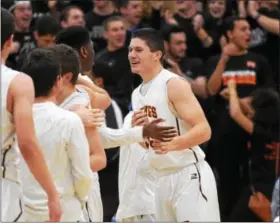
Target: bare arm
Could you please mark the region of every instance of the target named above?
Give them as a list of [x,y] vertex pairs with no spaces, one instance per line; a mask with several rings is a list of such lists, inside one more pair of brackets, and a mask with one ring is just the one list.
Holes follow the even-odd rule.
[[[99,108],[104,110],[108,108],[109,107],[111,103],[111,99],[107,92],[103,89],[97,86],[92,82],[88,81],[83,78],[79,76],[78,79],[77,84],[85,86],[85,90],[87,90],[89,94],[93,101],[94,108]],[[90,93],[89,91],[90,89]]]
[[59,203],[60,198],[53,181],[37,139],[35,133],[33,117],[32,107],[34,100],[34,88],[33,83],[30,77],[24,74],[20,74],[12,81],[9,93],[12,99],[12,105],[9,110],[13,114],[15,125],[19,148],[23,157],[35,179],[36,179],[47,194],[49,203],[54,203],[50,205],[57,205],[57,213],[54,213],[55,209],[49,206],[51,213],[50,212],[51,218],[56,217],[50,220],[60,221],[61,209]]
[[229,92],[230,98],[229,96],[230,104],[230,114],[233,119],[246,131],[251,134],[253,133],[253,128],[254,126],[252,120],[249,119],[243,112],[240,106],[240,104],[238,96],[236,91],[235,84],[229,83],[233,81],[231,81],[228,83],[229,87]]
[[260,15],[258,19],[256,20],[260,26],[261,26],[266,30],[270,32],[280,36],[280,21],[277,19],[271,18],[264,15]]
[[[199,103],[194,95],[188,82],[178,78],[174,78],[169,81],[167,85],[168,92],[168,96],[170,101],[173,105],[179,116],[189,127],[188,132],[176,137],[170,142],[165,144],[169,151],[181,150],[193,147],[203,143],[209,140],[211,136],[211,129]],[[176,91],[173,90],[176,89]]]
[[215,70],[210,77],[207,84],[207,89],[209,94],[212,95],[212,96],[217,94],[220,89],[222,85],[222,75],[225,69],[227,61],[228,61],[228,56],[222,54],[222,55],[217,65]]
[[91,170],[94,172],[96,172],[105,168],[107,164],[106,155],[103,147],[101,141],[97,128],[91,127],[90,128],[86,128],[86,132],[88,143],[89,141],[90,149],[90,162]]

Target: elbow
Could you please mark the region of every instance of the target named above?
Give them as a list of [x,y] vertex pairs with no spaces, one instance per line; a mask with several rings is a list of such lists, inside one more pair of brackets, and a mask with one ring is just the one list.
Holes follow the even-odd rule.
[[213,89],[211,85],[207,84],[207,90],[208,96],[215,96],[216,95],[218,91],[214,89]]
[[202,138],[203,142],[202,143],[206,142],[210,140],[212,135],[212,131],[210,126],[208,122],[203,126],[203,134]]
[[107,161],[106,156],[96,156],[94,160],[91,163],[91,169],[93,172],[97,172],[105,168],[106,168],[107,164]]

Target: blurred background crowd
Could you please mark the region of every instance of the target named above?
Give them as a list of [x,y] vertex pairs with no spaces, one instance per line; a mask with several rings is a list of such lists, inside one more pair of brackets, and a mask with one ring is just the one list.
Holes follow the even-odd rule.
[[[132,91],[142,82],[137,74],[131,73],[128,57],[128,49],[131,33],[140,28],[151,27],[160,31],[165,41],[165,55],[163,59],[164,67],[189,80],[191,86],[205,113],[212,128],[212,139],[202,146],[207,155],[207,159],[214,171],[217,179],[222,221],[252,221],[265,220],[249,209],[253,187],[264,195],[263,199],[271,200],[274,185],[279,174],[279,127],[279,113],[268,110],[270,93],[266,98],[262,92],[255,96],[262,110],[257,119],[264,123],[273,123],[268,135],[257,122],[252,133],[245,130],[229,107],[230,93],[226,82],[234,77],[236,91],[245,112],[252,93],[258,88],[273,89],[273,94],[279,94],[279,63],[280,9],[278,0],[247,1],[243,0],[178,0],[169,1],[147,0],[68,0],[52,1],[42,0],[24,1],[2,0],[1,5],[11,11],[15,18],[16,32],[14,36],[13,52],[6,63],[10,67],[20,71],[23,59],[36,47],[45,47],[55,44],[55,36],[61,29],[73,26],[83,26],[87,28],[94,44],[95,56],[92,72],[86,74],[99,86],[107,90],[114,102],[106,111],[107,125],[112,128],[121,128],[124,115],[128,114]],[[104,221],[111,221],[118,207],[118,180],[119,148],[106,151],[108,164],[106,168],[99,173],[104,212]],[[279,205],[278,211],[272,210],[274,217],[279,216]]]

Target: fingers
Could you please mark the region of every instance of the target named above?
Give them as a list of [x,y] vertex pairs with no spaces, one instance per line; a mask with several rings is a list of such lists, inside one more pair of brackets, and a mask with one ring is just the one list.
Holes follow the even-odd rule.
[[141,126],[147,124],[148,120],[148,118],[144,111],[142,110],[138,111],[134,112],[134,113],[132,117],[132,125],[135,126]]
[[134,123],[134,125],[139,126],[147,124],[148,120],[147,117],[141,117],[143,118],[136,119]]
[[153,124],[158,124],[165,121],[164,119],[159,118],[154,120],[150,123]]

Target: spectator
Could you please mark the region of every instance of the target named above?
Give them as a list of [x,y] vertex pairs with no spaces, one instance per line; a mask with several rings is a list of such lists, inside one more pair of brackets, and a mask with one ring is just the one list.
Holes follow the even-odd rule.
[[125,45],[126,35],[123,19],[120,17],[109,17],[104,23],[104,36],[107,41],[107,47],[96,56],[96,62],[105,62],[110,67],[112,76],[111,77],[111,84],[104,87],[111,97],[116,101],[123,111],[123,115],[126,115],[128,111],[128,107],[130,103],[130,99],[132,91],[133,83],[133,74],[131,73],[130,66],[128,59],[128,49]]
[[[229,41],[227,45],[224,47],[221,55],[210,58],[206,69],[209,73],[209,79],[207,87],[210,95],[215,96],[215,105],[216,115],[214,123],[212,127],[212,136],[208,150],[208,159],[212,160],[214,165],[217,169],[219,175],[220,187],[220,205],[222,213],[222,220],[226,220],[229,216],[237,200],[243,183],[247,181],[246,171],[248,160],[247,147],[248,135],[241,127],[237,125],[229,115],[228,108],[228,97],[219,96],[219,94],[224,95],[227,87],[228,80],[233,79],[237,82],[237,89],[239,97],[244,101],[257,87],[266,86],[272,86],[272,80],[271,69],[267,60],[260,55],[255,54],[248,51],[251,33],[249,24],[245,19],[237,17],[230,17],[225,21],[226,35]],[[225,129],[223,126],[227,126]]]
[[165,68],[169,69],[173,72],[183,77],[188,79],[190,82],[195,95],[200,98],[206,98],[206,78],[203,74],[203,61],[198,58],[191,58],[186,56],[187,44],[186,36],[183,29],[175,25],[166,28],[163,32],[165,42],[166,54],[164,61]]
[[[203,24],[203,19],[201,15],[199,14],[196,2],[195,0],[190,0],[192,1],[177,1],[177,8],[178,8],[177,12],[174,16],[175,19],[180,27],[183,28],[186,34],[188,42],[188,56],[193,57],[197,57],[201,58],[203,55],[203,50],[204,48],[203,43],[204,39],[206,41],[210,41],[208,37],[208,40],[206,38],[207,36],[203,31],[202,34],[199,39],[199,31]],[[208,42],[207,45],[209,44]]]
[[106,45],[106,41],[103,37],[103,22],[110,17],[117,14],[115,6],[112,0],[105,1],[99,0],[93,0],[94,6],[94,8],[86,14],[86,26],[90,33],[92,41],[94,41],[94,49],[96,53],[100,52],[101,50],[105,49]]
[[[250,23],[252,30],[252,36],[250,44],[250,50],[257,53],[261,54],[267,58],[270,62],[272,69],[275,83],[277,84],[279,90],[279,77],[280,73],[279,66],[279,58],[280,60],[279,52],[279,36],[280,30],[279,26],[280,18],[280,11],[277,7],[278,1],[272,1],[263,1],[259,3],[255,1],[249,1],[246,9],[245,2],[239,4],[239,13],[242,15],[247,16],[248,22]],[[274,27],[276,28],[271,27],[271,19],[274,19],[278,21],[278,25]]]
[[[47,47],[51,46],[55,44],[55,39],[56,35],[59,31],[59,24],[57,20],[53,17],[49,15],[46,15],[41,17],[37,20],[34,33],[34,37],[36,42],[36,47]],[[20,70],[23,64],[24,59],[27,58],[28,54],[32,51],[30,50],[21,54],[18,60],[17,65],[17,69]]]
[[68,6],[62,11],[60,19],[60,24],[62,28],[67,28],[73,26],[80,26],[85,27],[85,17],[84,13],[80,8],[76,6],[71,5],[69,6]]
[[[204,49],[204,54],[203,58],[207,59],[211,56],[216,55],[221,53],[221,44],[223,40],[222,36],[223,32],[223,21],[226,17],[226,0],[211,0],[207,2],[207,10],[203,14],[203,24],[202,29],[210,36],[208,37],[212,39],[208,41],[209,46],[208,47]],[[207,40],[205,43],[207,44]]]
[[231,222],[250,221],[271,221],[271,211],[270,202],[272,197],[272,193],[274,185],[279,173],[279,146],[280,142],[279,137],[279,123],[280,103],[280,97],[276,91],[269,89],[258,89],[254,91],[249,102],[250,112],[241,110],[236,89],[236,82],[230,79],[228,83],[230,99],[230,114],[234,121],[250,134],[250,142],[249,173],[250,179],[249,184],[244,187],[236,205],[229,219]]
[[17,68],[17,64],[20,57],[20,55],[25,54],[30,51],[36,47],[34,38],[33,33],[31,29],[32,14],[32,10],[30,1],[16,1],[13,6],[11,6],[9,10],[13,13],[15,20],[15,27],[16,31],[14,34],[12,52],[9,57],[7,61],[7,65],[12,68],[16,69]]

